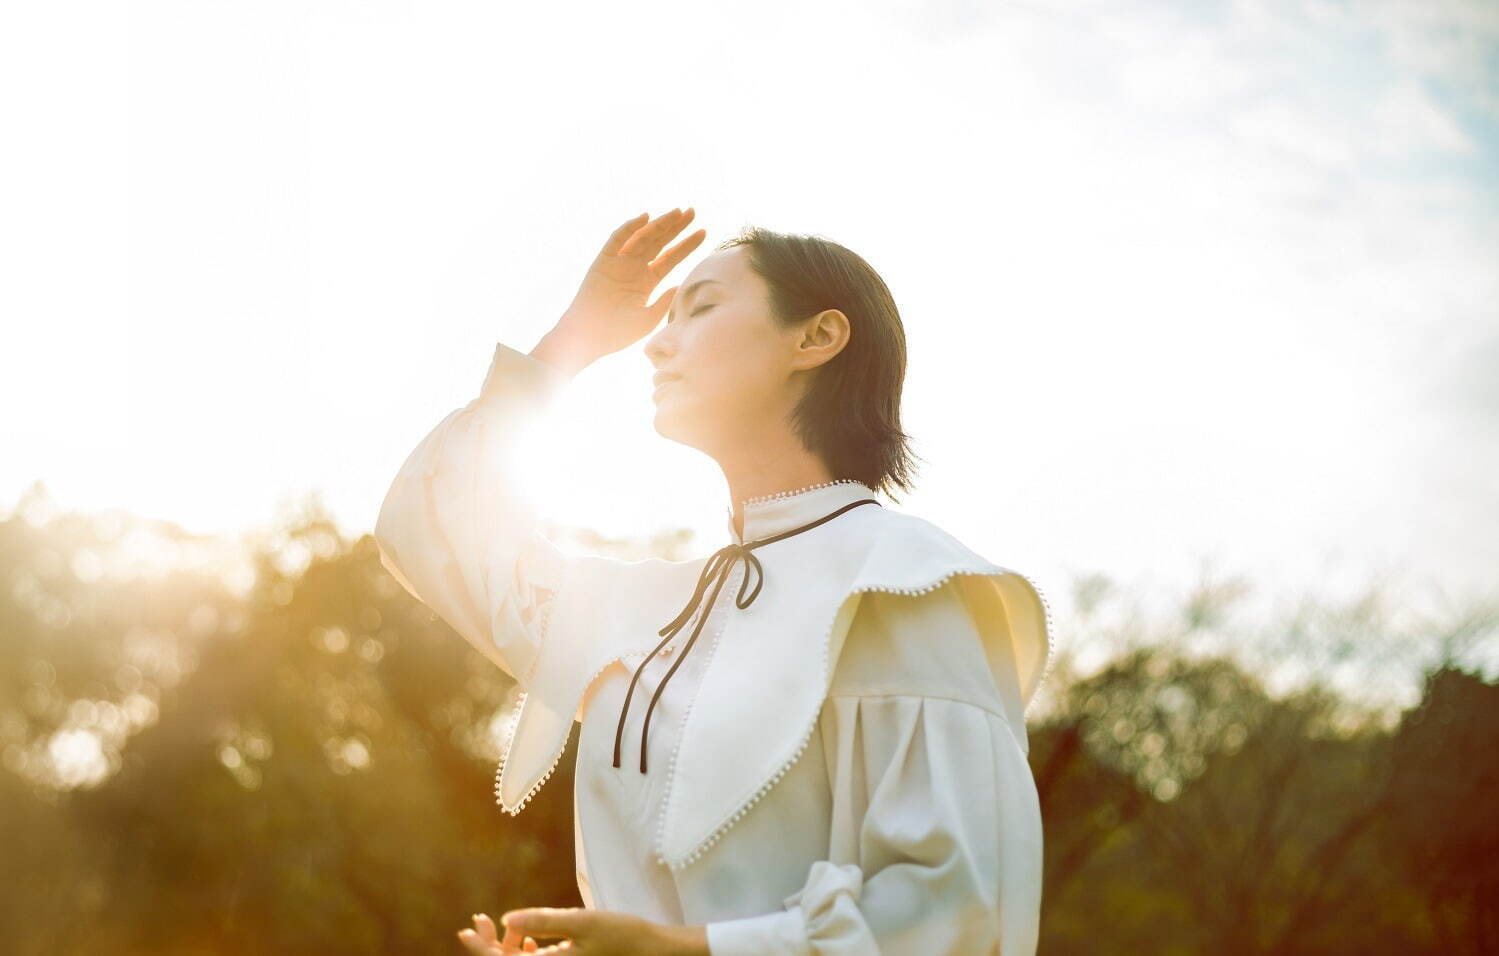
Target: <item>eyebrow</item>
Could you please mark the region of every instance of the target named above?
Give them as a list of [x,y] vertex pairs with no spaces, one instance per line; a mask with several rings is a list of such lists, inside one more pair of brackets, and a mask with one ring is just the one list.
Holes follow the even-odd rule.
[[684,288],[682,294],[674,299],[672,304],[668,311],[668,322],[674,319],[677,300],[684,302],[699,288],[704,285],[711,283],[723,285],[719,280],[709,278],[696,281],[690,284]]

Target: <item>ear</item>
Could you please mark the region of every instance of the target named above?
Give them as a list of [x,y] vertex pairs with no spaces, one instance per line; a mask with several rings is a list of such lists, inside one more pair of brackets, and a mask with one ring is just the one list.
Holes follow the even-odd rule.
[[825,363],[838,354],[847,344],[851,335],[851,324],[844,313],[837,309],[826,309],[806,320],[798,343],[799,357],[802,368],[809,369]]

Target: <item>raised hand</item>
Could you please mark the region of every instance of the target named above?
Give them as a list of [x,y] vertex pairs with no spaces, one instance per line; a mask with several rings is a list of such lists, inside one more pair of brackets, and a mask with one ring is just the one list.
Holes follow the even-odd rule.
[[695,214],[692,208],[672,210],[650,221],[645,213],[622,224],[613,231],[590,266],[575,297],[558,324],[533,353],[575,371],[604,356],[622,350],[650,333],[665,315],[677,290],[674,285],[651,302],[647,300],[660,281],[704,240],[707,231],[698,229],[662,253],[663,248],[689,224]]

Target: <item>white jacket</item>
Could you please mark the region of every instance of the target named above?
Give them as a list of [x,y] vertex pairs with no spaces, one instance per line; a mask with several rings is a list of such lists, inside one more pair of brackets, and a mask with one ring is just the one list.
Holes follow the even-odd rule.
[[[407,457],[384,500],[374,531],[386,569],[523,688],[496,776],[497,804],[517,814],[557,767],[574,720],[582,720],[575,779],[576,873],[585,904],[673,924],[706,924],[711,953],[1033,953],[1037,945],[1043,834],[1023,717],[1052,660],[1050,612],[1033,581],[985,560],[936,525],[881,504],[852,507],[823,524],[752,550],[759,567],[735,560],[710,608],[711,586],[695,615],[640,676],[623,723],[621,767],[612,766],[623,701],[632,676],[688,604],[710,559],[629,561],[566,553],[539,532],[537,511],[512,478],[517,436],[551,408],[569,379],[550,365],[499,343],[478,397],[445,417]],[[728,540],[743,545],[800,527],[876,492],[846,479],[745,501],[742,540],[725,508]],[[650,721],[648,773],[640,773],[642,725],[653,694],[703,614],[703,629],[656,702]]]

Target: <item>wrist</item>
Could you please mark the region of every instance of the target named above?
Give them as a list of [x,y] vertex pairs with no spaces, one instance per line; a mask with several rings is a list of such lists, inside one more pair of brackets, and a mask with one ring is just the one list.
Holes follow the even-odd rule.
[[666,956],[710,956],[705,926],[699,925],[678,926],[672,925],[661,925],[662,947],[660,951]]
[[570,377],[575,375],[593,361],[593,356],[589,355],[578,340],[567,333],[555,328],[544,336],[531,351],[530,355],[562,371]]

